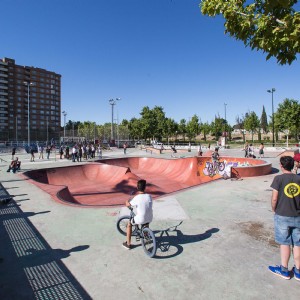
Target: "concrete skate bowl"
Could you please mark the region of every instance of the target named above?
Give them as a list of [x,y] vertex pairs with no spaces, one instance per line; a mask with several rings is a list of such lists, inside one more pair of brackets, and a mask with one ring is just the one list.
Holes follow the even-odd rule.
[[[225,172],[228,172],[228,167],[221,168],[222,170],[213,169],[210,157],[197,157],[174,159],[145,158],[137,157],[101,160],[96,162],[73,166],[35,170],[29,171],[23,174],[33,183],[51,195],[53,199],[61,203],[83,207],[107,207],[124,205],[125,201],[129,196],[131,191],[135,190],[137,181],[140,179],[147,179],[147,191],[151,194],[154,199],[164,195],[172,193],[215,180],[223,177]],[[267,174],[271,172],[271,165],[261,160],[251,160],[251,166],[241,158],[235,158],[225,157],[220,160],[225,162],[230,168],[235,166],[236,173],[247,175],[245,170],[248,169],[248,176],[255,176]]]

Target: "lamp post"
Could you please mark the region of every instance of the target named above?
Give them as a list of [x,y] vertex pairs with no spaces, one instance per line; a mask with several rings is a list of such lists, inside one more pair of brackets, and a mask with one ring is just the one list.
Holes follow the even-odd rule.
[[111,99],[110,98],[109,103],[112,107],[112,111],[111,126],[111,141],[115,140],[114,139],[114,128],[113,124],[114,120],[114,105],[116,105],[116,102],[122,99],[118,98],[115,98],[117,99]]
[[275,142],[274,133],[275,129],[274,118],[274,109],[273,94],[275,92],[275,88],[270,89],[272,90],[267,90],[267,92],[272,94],[272,141],[273,147],[275,146]]
[[48,132],[48,115],[47,118],[47,124],[46,122],[47,128],[47,139],[46,146],[48,146],[48,141],[49,137]]
[[67,113],[68,112],[64,111],[62,113],[64,116],[64,138],[63,143],[65,143],[65,134],[66,120]]
[[30,86],[32,86],[35,84],[32,82],[28,81],[24,81],[24,85],[27,86],[27,93],[28,109],[28,127],[27,125],[28,129],[28,146],[30,149]]
[[74,125],[75,121],[72,121],[72,140],[74,143]]
[[226,136],[227,138],[226,125],[227,121],[226,116],[226,109],[227,105],[228,104],[224,103],[225,115],[225,127],[224,125],[225,129],[224,131],[225,137],[225,147],[226,145]]
[[16,117],[16,144],[18,147],[18,127],[17,129],[18,125],[18,117]]

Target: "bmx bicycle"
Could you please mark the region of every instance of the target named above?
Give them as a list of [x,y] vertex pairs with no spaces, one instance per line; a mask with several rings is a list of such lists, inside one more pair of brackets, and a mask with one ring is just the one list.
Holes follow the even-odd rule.
[[[147,226],[149,225],[147,224],[140,225],[134,224],[132,226],[132,236],[136,236],[136,241],[141,241],[141,242],[143,249],[147,256],[151,258],[155,256],[157,248],[155,236],[151,229]],[[118,219],[116,224],[117,228],[117,229],[122,235],[126,236],[127,224],[134,218],[135,214],[132,207],[131,206],[127,208],[131,209],[130,210],[130,215],[123,216]]]

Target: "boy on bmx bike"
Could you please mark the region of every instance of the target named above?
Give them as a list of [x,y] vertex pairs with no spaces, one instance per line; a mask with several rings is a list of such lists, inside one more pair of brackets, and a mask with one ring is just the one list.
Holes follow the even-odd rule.
[[139,180],[137,183],[137,194],[131,200],[127,200],[125,204],[127,207],[136,206],[136,214],[132,220],[128,223],[126,233],[126,242],[122,243],[123,247],[129,250],[131,247],[132,225],[146,225],[152,222],[153,217],[152,202],[152,198],[150,194],[145,193],[146,185],[146,180]]

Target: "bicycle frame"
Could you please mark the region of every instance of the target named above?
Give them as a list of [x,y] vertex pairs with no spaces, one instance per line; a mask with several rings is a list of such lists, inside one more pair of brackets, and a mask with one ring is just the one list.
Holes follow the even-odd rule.
[[[135,214],[132,207],[128,207],[130,210],[130,215],[120,217],[117,222],[117,228],[120,233],[124,235],[126,235],[127,225],[126,226],[126,231],[124,227],[123,221],[128,222],[132,224],[132,236],[136,236],[136,241],[141,241],[142,246],[145,253],[151,258],[155,256],[157,248],[156,245],[156,241],[155,236],[151,229],[149,228],[149,224],[134,224],[130,221],[134,218]],[[121,224],[123,224],[123,228],[122,226]]]

